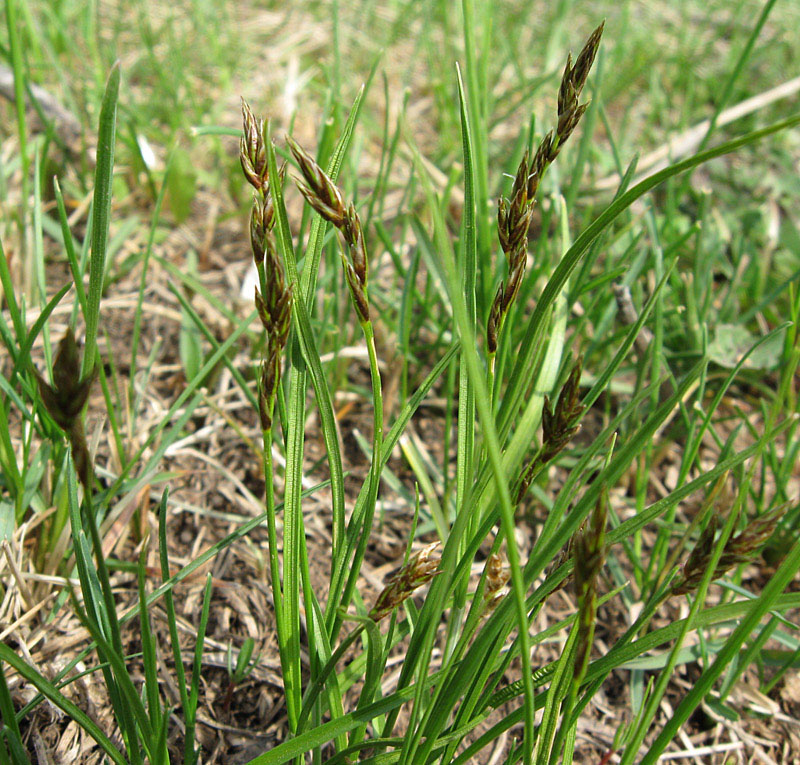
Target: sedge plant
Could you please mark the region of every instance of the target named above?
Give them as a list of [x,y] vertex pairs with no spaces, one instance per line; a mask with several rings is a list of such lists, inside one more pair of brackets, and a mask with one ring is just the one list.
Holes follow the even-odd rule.
[[[182,715],[182,762],[201,761],[195,733],[213,582],[207,578],[194,652],[185,656],[178,633],[174,587],[227,547],[264,524],[287,725],[284,741],[250,759],[254,765],[302,762],[468,763],[504,741],[504,761],[544,764],[574,761],[580,717],[611,672],[629,672],[635,703],[633,723],[621,726],[615,743],[623,762],[656,762],[692,712],[708,698],[722,704],[745,659],[754,660],[800,597],[785,590],[800,568],[800,546],[791,541],[762,592],[710,601],[714,581],[735,571],[741,593],[741,572],[796,511],[789,500],[753,492],[757,469],[766,465],[781,476],[774,444],[797,442],[791,383],[800,361],[795,325],[782,325],[781,376],[747,445],[715,428],[714,415],[747,359],[769,335],[736,361],[711,394],[707,348],[680,366],[663,351],[679,243],[641,255],[616,227],[652,189],[710,161],[800,124],[798,115],[704,150],[633,184],[634,168],[622,169],[617,195],[574,237],[567,194],[560,194],[558,167],[563,148],[596,107],[584,96],[605,29],[601,23],[561,74],[553,129],[521,150],[510,188],[491,215],[487,76],[475,54],[475,8],[463,4],[466,70],[456,72],[464,202],[455,220],[405,125],[400,127],[424,201],[405,215],[421,254],[406,269],[402,312],[406,326],[418,295],[443,301],[437,360],[419,381],[404,374],[403,400],[389,417],[384,397],[378,328],[392,313],[374,266],[381,200],[364,204],[341,181],[364,105],[362,88],[335,143],[327,132],[316,155],[290,137],[276,146],[268,123],[244,104],[239,163],[254,194],[249,219],[250,247],[258,276],[253,309],[223,343],[206,334],[214,348],[169,412],[176,420],[158,427],[106,490],[98,486],[82,420],[97,377],[108,392],[96,346],[109,222],[118,68],[112,72],[102,113],[87,294],[79,259],[72,253],[77,313],[83,313],[87,338],[82,358],[71,328],[63,335],[49,374],[27,368],[22,352],[33,345],[6,267],[0,270],[12,323],[0,325],[16,374],[3,390],[5,420],[15,386],[41,403],[29,419],[47,423],[41,432],[63,451],[65,509],[71,533],[70,558],[81,585],[70,602],[90,635],[88,647],[57,678],[47,678],[6,645],[0,645],[0,762],[29,762],[21,724],[45,697],[78,722],[113,763],[171,763],[171,715]],[[148,585],[145,541],[137,565],[137,607],[119,614],[99,529],[112,501],[149,479],[166,446],[177,438],[201,398],[197,388],[218,363],[226,363],[258,417],[266,488],[264,510],[175,573],[170,567],[167,542],[168,492],[163,493],[156,528],[161,585]],[[435,540],[407,539],[405,558],[375,597],[363,594],[362,570],[387,488],[398,484],[391,459],[427,395],[445,388],[457,434],[436,516],[415,498],[413,516]],[[349,509],[331,378],[321,360],[319,281],[343,291],[367,352],[372,440],[363,444],[370,466]],[[312,389],[326,455],[331,535],[326,588],[314,587],[304,509],[305,432]],[[631,472],[643,477],[668,427],[687,431],[678,484],[654,501],[636,484],[636,513],[622,515],[616,489]],[[587,319],[609,328],[608,285],[621,293],[652,265],[651,291],[603,349],[581,339],[571,308],[593,300]],[[78,662],[91,657],[112,704],[116,731],[104,731],[61,691]],[[695,631],[704,637],[698,681],[665,724],[656,717],[676,665],[686,661],[686,636]],[[609,649],[601,657],[596,646],[600,608],[615,602],[642,604],[622,635],[603,635]],[[227,352],[256,320],[261,327],[254,390]],[[543,631],[534,626],[553,595],[562,590],[574,596],[574,612]],[[635,381],[599,419],[588,442],[579,435],[592,408],[616,395],[625,368]],[[246,640],[236,661],[229,655],[230,691],[253,669],[253,640]],[[22,710],[15,709],[8,681],[11,670],[35,687],[39,695]],[[688,617],[655,628],[658,610],[678,598],[689,598]],[[179,700],[168,704],[159,685],[159,668],[171,653]],[[163,601],[172,647],[159,645],[150,606]],[[697,517],[677,534],[678,509],[694,496],[705,496]],[[128,655],[120,628],[136,618],[142,651]],[[547,512],[524,545],[525,512],[536,502]],[[289,215],[289,178],[307,203],[300,221]],[[621,244],[625,262],[604,272],[601,249]],[[655,657],[658,678],[644,688],[637,662]],[[646,562],[642,531],[659,524],[653,562]],[[713,465],[699,461],[701,439],[709,435],[719,448]],[[544,262],[531,262],[535,211],[547,219],[534,245]],[[543,644],[560,640],[560,658],[539,661]],[[16,478],[11,450],[3,442],[3,473]],[[546,487],[557,463],[562,486],[552,497]],[[181,301],[185,317],[207,331],[188,301]],[[163,431],[163,442],[142,466],[138,461]],[[389,679],[389,658],[402,652],[399,672]],[[437,483],[427,474],[422,491],[433,497]],[[419,473],[430,470],[416,456],[409,467]],[[282,469],[273,459],[276,448],[286,457]],[[800,302],[792,291],[792,321]],[[412,347],[407,325],[401,345]],[[720,501],[725,485],[735,499]]]
[[[655,305],[659,290],[631,326],[620,351],[594,385],[581,397],[581,362],[570,365],[547,326],[563,320],[567,280],[608,224],[653,185],[737,145],[736,140],[666,170],[628,190],[622,189],[612,206],[572,243],[564,236],[564,253],[526,324],[521,348],[507,381],[496,380],[500,348],[515,341],[515,333],[503,332],[525,274],[529,225],[540,180],[589,107],[579,99],[601,41],[602,25],[590,36],[574,63],[569,58],[560,84],[556,130],[544,136],[532,158],[523,154],[509,198],[498,203],[498,236],[507,266],[488,311],[486,354],[482,362],[475,347],[479,324],[471,270],[477,267],[473,124],[469,98],[460,84],[466,196],[460,234],[454,244],[441,205],[425,177],[422,162],[416,165],[426,186],[433,231],[430,240],[446,283],[459,356],[458,480],[453,515],[441,541],[441,554],[431,560],[429,546],[389,582],[373,607],[357,615],[344,616],[351,603],[380,488],[380,475],[394,441],[395,426],[385,439],[363,223],[354,204],[346,201],[334,175],[340,170],[335,154],[328,173],[294,139],[286,138],[299,172],[294,179],[317,218],[303,255],[303,283],[314,283],[315,275],[304,269],[316,265],[325,223],[338,231],[346,285],[358,324],[365,335],[373,387],[373,442],[370,469],[343,533],[333,532],[331,589],[323,612],[319,593],[309,593],[304,534],[289,530],[288,514],[284,533],[283,599],[304,597],[308,619],[311,681],[304,691],[298,666],[298,606],[285,607],[282,661],[295,662],[284,678],[292,737],[274,750],[252,760],[257,763],[277,763],[313,751],[332,762],[355,757],[386,759],[387,762],[464,762],[515,724],[522,724],[522,742],[510,752],[508,761],[553,762],[573,757],[578,716],[617,659],[640,645],[638,640],[665,599],[700,591],[691,616],[661,638],[696,626],[697,609],[706,592],[701,588],[732,565],[749,561],[773,530],[784,508],[769,511],[750,524],[749,532],[714,542],[714,525],[705,531],[678,579],[671,576],[647,596],[647,607],[602,663],[591,662],[600,573],[607,543],[641,527],[645,518],[673,510],[682,499],[759,454],[776,431],[788,427],[789,421],[771,423],[770,434],[743,452],[726,451],[726,459],[682,486],[643,515],[606,533],[608,492],[692,390],[704,364],[695,365],[662,400],[660,385],[646,387],[601,433],[573,468],[560,502],[555,503],[526,563],[516,545],[514,506],[519,506],[534,481],[573,440],[587,406],[593,402],[636,340],[645,316]],[[561,660],[531,672],[529,625],[574,567],[578,612]],[[339,679],[334,666],[361,633],[367,648],[363,659],[364,687],[352,712],[341,709],[341,694],[354,673],[345,671]],[[552,380],[536,410],[524,407],[525,432],[541,423],[543,439],[531,458],[519,446],[521,428],[515,429],[512,414],[535,381]],[[283,179],[270,159],[279,244],[290,275],[299,259],[283,201]],[[395,640],[409,640],[404,662],[392,694],[382,695],[374,679],[382,674]],[[509,565],[505,576],[496,551],[473,592],[468,575],[477,549],[489,539],[497,551],[504,544]],[[291,385],[283,424],[287,448],[302,427],[305,393]],[[306,335],[308,301],[294,318],[298,343],[306,367],[314,364]],[[480,737],[471,734],[493,711],[518,699],[518,708]],[[624,439],[614,438],[620,427],[646,399],[656,404]],[[391,609],[404,605],[408,619],[392,623],[386,636],[375,628]],[[503,678],[516,657],[520,661],[522,679],[503,687]],[[638,731],[647,730],[656,708],[651,702],[638,718]],[[793,575],[799,561],[796,552],[783,563],[781,582]],[[408,598],[420,584],[430,584],[420,610]],[[568,497],[585,481],[584,492],[566,515]],[[442,634],[448,649],[436,661],[432,652]],[[343,639],[339,629],[347,617],[359,622]],[[556,562],[542,584],[532,585],[550,561]],[[627,752],[639,748],[638,733],[629,737]],[[404,703],[411,706],[401,727],[399,713]],[[289,354],[291,375],[297,375],[296,356]],[[545,707],[545,717],[535,725],[535,710]],[[331,395],[315,380],[318,398]],[[302,532],[301,511],[291,523]],[[742,500],[747,496],[747,480],[740,490]],[[548,400],[556,385],[555,405]],[[483,436],[476,438],[475,418]]]

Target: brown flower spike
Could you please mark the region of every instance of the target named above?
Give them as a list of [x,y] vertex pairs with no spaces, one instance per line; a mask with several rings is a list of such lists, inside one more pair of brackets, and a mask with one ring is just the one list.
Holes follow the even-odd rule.
[[[286,284],[283,268],[272,233],[275,224],[274,207],[271,193],[266,148],[268,138],[267,129],[263,121],[254,117],[248,105],[242,101],[243,133],[240,143],[240,161],[244,175],[255,190],[249,228],[252,253],[260,278],[261,285],[255,289],[255,304],[267,337],[267,345],[260,369],[258,398],[260,422],[264,432],[272,428],[272,413],[280,379],[282,353],[288,338],[293,300],[292,286]],[[282,184],[285,172],[284,166],[273,181]]]
[[249,105],[242,98],[243,132],[240,142],[240,160],[243,172],[248,182],[259,192],[268,186],[268,171],[266,155],[265,126],[263,120],[255,118]]
[[578,357],[567,380],[561,390],[556,404],[552,407],[549,397],[545,395],[544,406],[542,412],[542,447],[522,472],[516,494],[516,503],[520,502],[534,479],[544,467],[564,449],[580,428],[579,421],[585,407],[580,403],[579,388],[582,370],[582,357]]
[[360,219],[353,204],[346,207],[340,190],[309,154],[299,144],[287,135],[287,142],[304,178],[295,178],[296,185],[313,209],[339,230],[350,254],[350,261],[342,254],[342,261],[349,290],[360,321],[365,324],[370,321],[369,304],[367,294],[367,284],[368,264],[366,248]]
[[[786,511],[786,505],[781,505],[749,522],[746,528],[738,534],[729,538],[715,569],[712,579],[718,579],[735,566],[750,562],[756,554],[773,534],[780,519]],[[718,526],[717,515],[713,515],[686,561],[678,578],[672,585],[670,594],[675,595],[686,594],[698,588],[711,561],[714,549],[714,539]]]
[[379,595],[374,606],[368,614],[373,621],[378,622],[387,616],[418,589],[429,582],[433,577],[439,573],[438,568],[441,561],[439,556],[431,557],[440,543],[436,542],[428,545],[410,558],[406,564],[387,580],[386,587]]
[[90,455],[84,432],[81,413],[86,404],[97,371],[96,367],[85,378],[80,376],[81,363],[79,349],[71,328],[68,328],[59,345],[53,364],[53,385],[48,384],[35,368],[33,370],[44,406],[57,425],[66,432],[72,451],[77,472],[85,491],[90,492],[92,484],[92,471]]
[[508,592],[506,587],[511,575],[509,568],[503,565],[503,560],[501,556],[497,554],[491,554],[486,563],[486,584],[483,599],[484,610],[483,615],[488,616],[492,613],[499,603]]
[[487,350],[491,358],[496,352],[499,332],[511,305],[518,294],[524,275],[527,257],[527,237],[540,181],[547,167],[555,160],[564,144],[574,131],[588,106],[588,102],[579,104],[579,97],[587,79],[601,40],[604,24],[600,24],[590,36],[573,65],[569,54],[559,89],[557,111],[557,129],[544,135],[532,159],[526,151],[518,167],[509,199],[502,197],[498,200],[498,237],[507,262],[507,277],[500,285],[491,307],[487,324]]
[[586,526],[574,538],[574,588],[578,603],[578,636],[575,663],[575,676],[581,676],[585,673],[593,640],[597,607],[597,581],[605,560],[605,532],[607,520],[608,494],[606,487],[602,487],[599,497]]

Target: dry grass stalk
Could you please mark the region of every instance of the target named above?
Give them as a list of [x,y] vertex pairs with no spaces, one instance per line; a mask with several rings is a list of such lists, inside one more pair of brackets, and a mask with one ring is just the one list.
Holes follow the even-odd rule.
[[367,290],[368,260],[361,223],[353,204],[346,206],[339,188],[304,149],[291,138],[287,136],[287,143],[302,173],[303,179],[295,178],[295,183],[312,208],[340,231],[350,254],[350,261],[342,254],[342,260],[348,285],[361,324],[370,322],[370,317]]
[[418,589],[429,582],[439,572],[438,567],[441,561],[440,555],[432,556],[440,543],[436,542],[428,545],[410,558],[406,564],[387,580],[386,586],[379,595],[374,606],[369,613],[369,617],[377,622],[389,615],[392,611],[400,605]]
[[506,280],[501,282],[491,307],[487,327],[487,349],[491,358],[496,353],[499,332],[510,307],[519,291],[525,271],[527,255],[527,237],[540,181],[547,167],[555,160],[564,144],[574,131],[588,106],[588,102],[580,103],[579,98],[587,79],[598,49],[604,25],[600,24],[590,36],[573,65],[569,54],[559,89],[557,111],[557,126],[555,132],[551,131],[542,139],[532,159],[526,150],[517,170],[509,199],[502,197],[498,200],[498,235],[507,263],[508,274]]
[[92,492],[93,472],[90,453],[86,439],[81,413],[86,403],[97,372],[97,368],[82,378],[80,373],[81,363],[79,350],[71,328],[68,328],[59,345],[53,364],[53,385],[48,384],[35,368],[33,370],[44,406],[57,425],[65,431],[69,441],[77,473],[86,493]]
[[[773,534],[780,519],[786,511],[786,505],[781,505],[751,521],[743,531],[728,540],[715,569],[712,579],[718,579],[735,566],[751,562],[755,555]],[[714,540],[719,523],[717,515],[712,514],[711,518],[685,563],[680,574],[671,587],[670,595],[686,594],[698,588],[709,565],[714,551]]]

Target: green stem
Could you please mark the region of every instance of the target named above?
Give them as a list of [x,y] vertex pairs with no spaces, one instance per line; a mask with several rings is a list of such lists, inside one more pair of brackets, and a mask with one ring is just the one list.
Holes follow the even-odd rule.
[[[382,388],[372,321],[360,322],[367,345],[373,393],[373,434],[372,457],[369,479],[370,483],[361,526],[361,534],[340,604],[340,609],[347,609],[357,582],[369,538],[376,505],[382,467],[383,417]],[[341,615],[337,614],[331,635],[336,635],[341,627],[342,619]]]
[[[268,538],[271,581],[276,622],[276,629],[280,639],[282,633],[283,598],[281,586],[276,524],[274,493],[274,469],[271,449],[272,445],[272,428],[263,431],[263,451],[262,458],[266,487],[267,534]],[[273,401],[269,403],[270,413],[274,408],[274,396]]]
[[342,659],[347,651],[366,627],[366,621],[356,626],[347,635],[314,680],[305,693],[300,714],[298,718],[297,733],[302,733],[313,706],[316,702],[328,678]]
[[496,352],[488,354],[487,363],[487,387],[490,407],[493,412],[495,400],[494,395],[496,365]]

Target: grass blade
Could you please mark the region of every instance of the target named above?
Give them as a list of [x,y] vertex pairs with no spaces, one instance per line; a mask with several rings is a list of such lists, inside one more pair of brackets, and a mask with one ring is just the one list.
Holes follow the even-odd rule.
[[120,65],[118,61],[112,68],[108,78],[100,113],[93,207],[89,292],[87,296],[88,311],[84,318],[86,323],[85,344],[81,373],[85,377],[93,370],[95,363],[97,335],[103,286],[110,220],[116,127],[116,115],[120,78]]

